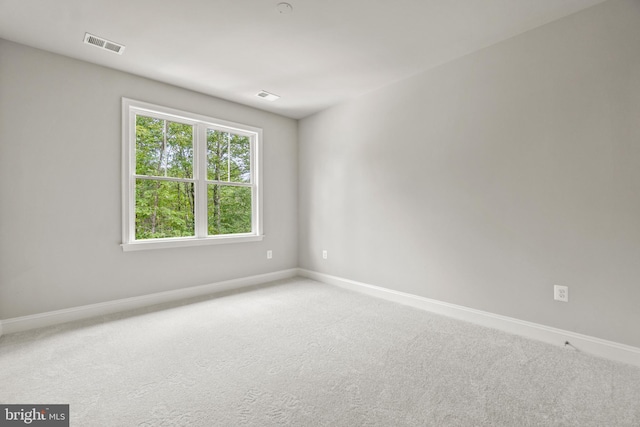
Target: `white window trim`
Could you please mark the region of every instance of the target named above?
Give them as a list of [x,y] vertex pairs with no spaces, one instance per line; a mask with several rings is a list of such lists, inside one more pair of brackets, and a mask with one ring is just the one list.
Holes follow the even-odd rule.
[[[122,250],[126,251],[237,243],[261,241],[263,237],[262,170],[262,129],[254,127],[126,98],[122,98]],[[135,240],[135,118],[136,114],[150,114],[156,117],[194,125],[194,151],[193,180],[187,180],[195,183],[198,196],[194,214],[196,218],[195,231],[196,236],[142,240]],[[213,129],[249,136],[251,143],[251,180],[254,188],[252,199],[252,233],[207,236],[206,222],[199,219],[207,216],[206,191],[205,180],[199,171],[206,171],[206,129]]]

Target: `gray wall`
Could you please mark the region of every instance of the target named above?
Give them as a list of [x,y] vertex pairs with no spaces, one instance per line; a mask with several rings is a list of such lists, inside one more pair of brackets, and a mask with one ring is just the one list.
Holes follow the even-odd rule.
[[[307,269],[640,347],[640,86],[640,1],[612,0],[302,120],[299,126],[299,230],[300,266]],[[553,284],[569,285],[570,303],[553,302]],[[328,250],[328,260],[322,260],[321,250]]]
[[[0,229],[0,318],[9,318],[282,270],[297,267],[297,121],[131,75],[0,40]],[[122,96],[264,128],[264,228],[266,236],[262,242],[133,252],[124,253],[119,246],[121,241],[121,101]],[[273,249],[274,259],[266,260],[266,249]]]

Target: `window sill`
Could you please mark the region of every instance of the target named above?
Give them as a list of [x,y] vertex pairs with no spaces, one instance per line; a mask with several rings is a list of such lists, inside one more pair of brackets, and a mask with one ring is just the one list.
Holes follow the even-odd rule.
[[176,238],[145,240],[140,240],[121,244],[123,252],[146,250],[163,249],[194,246],[200,246],[241,243],[262,241],[264,236],[260,235],[242,235],[238,236],[221,236],[201,238]]

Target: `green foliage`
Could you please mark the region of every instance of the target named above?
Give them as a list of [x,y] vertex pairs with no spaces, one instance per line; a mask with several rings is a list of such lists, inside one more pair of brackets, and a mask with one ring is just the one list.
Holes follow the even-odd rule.
[[[246,233],[251,232],[251,188],[220,185],[209,185],[208,192],[208,233],[211,235],[223,234]],[[219,210],[216,204],[217,199],[219,204]]]
[[193,126],[142,116],[137,116],[136,121],[136,174],[143,175],[182,178],[192,178],[193,174]]
[[[193,179],[193,126],[144,116],[136,116],[136,174],[145,178],[136,178],[136,239],[147,239],[191,236],[195,235],[195,185],[190,183],[160,180],[152,177],[179,178]],[[208,129],[207,134],[207,180],[216,182],[208,184],[207,193],[207,227],[209,235],[251,233],[252,187],[233,184],[251,183],[251,162],[250,139],[244,136]]]
[[208,180],[245,183],[250,182],[250,142],[248,137],[209,129],[207,132],[207,148]]
[[194,236],[195,222],[193,204],[193,191],[194,185],[190,183],[163,181],[143,179],[136,179],[136,239],[145,239]]
[[223,184],[223,182],[236,183],[250,182],[250,140],[246,137],[210,129],[207,133],[207,178],[220,184],[210,184],[208,190],[208,233],[212,235],[223,234],[246,233],[251,232],[251,189],[247,187],[232,186]]

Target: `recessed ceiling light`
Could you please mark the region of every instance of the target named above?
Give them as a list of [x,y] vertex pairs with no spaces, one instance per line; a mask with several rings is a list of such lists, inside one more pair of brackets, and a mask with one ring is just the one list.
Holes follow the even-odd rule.
[[277,9],[280,14],[291,14],[293,10],[293,6],[291,4],[284,2],[282,2],[277,4]]
[[256,96],[264,99],[270,101],[274,101],[280,98],[280,96],[262,90],[256,94]]

